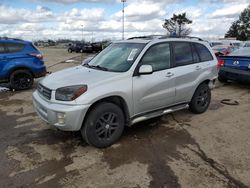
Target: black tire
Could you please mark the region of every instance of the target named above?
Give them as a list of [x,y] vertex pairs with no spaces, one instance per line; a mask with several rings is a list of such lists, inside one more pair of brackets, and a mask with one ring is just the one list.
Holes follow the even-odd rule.
[[93,108],[89,113],[87,116],[83,126],[81,129],[81,133],[84,140],[90,145],[94,146],[98,148],[103,148],[108,147],[115,143],[121,136],[123,132],[125,123],[125,120],[124,115],[121,109],[116,105],[112,103],[104,102],[93,107]]
[[208,85],[204,83],[199,86],[198,87],[195,92],[189,105],[189,110],[194,113],[196,114],[200,114],[205,112],[208,108],[211,100],[211,91]]
[[74,52],[73,51],[73,50],[69,48],[68,51],[70,53]]
[[29,89],[33,86],[34,78],[30,71],[26,70],[17,70],[13,72],[10,76],[10,86],[12,89],[19,90],[24,90]]
[[227,79],[221,76],[218,76],[218,80],[222,83],[227,83],[229,81]]

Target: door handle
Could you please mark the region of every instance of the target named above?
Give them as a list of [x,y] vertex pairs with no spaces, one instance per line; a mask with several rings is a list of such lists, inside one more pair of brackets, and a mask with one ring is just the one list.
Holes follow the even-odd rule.
[[170,77],[174,76],[174,74],[170,72],[168,72],[166,76],[166,77],[170,78]]
[[196,66],[195,68],[196,70],[200,70],[203,69],[199,66]]

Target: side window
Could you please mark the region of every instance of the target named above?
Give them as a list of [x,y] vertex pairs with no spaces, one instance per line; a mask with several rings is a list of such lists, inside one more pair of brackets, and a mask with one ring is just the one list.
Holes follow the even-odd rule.
[[175,42],[173,45],[175,61],[176,66],[180,66],[192,64],[193,62],[193,58],[192,51],[190,43],[186,42]]
[[18,43],[13,43],[7,42],[9,43],[5,43],[9,53],[19,52],[24,48],[24,44]]
[[157,71],[166,69],[171,67],[170,48],[170,44],[168,43],[161,43],[163,44],[158,44],[154,46],[151,47],[146,53],[143,57],[141,61],[142,64],[150,65],[153,67],[153,71]]
[[6,52],[3,44],[1,42],[0,45],[0,54],[3,53],[5,53]]
[[213,57],[210,52],[205,46],[201,44],[196,43],[194,44],[196,49],[196,50],[198,53],[200,57],[200,59],[202,62],[205,61],[209,61],[213,60]]

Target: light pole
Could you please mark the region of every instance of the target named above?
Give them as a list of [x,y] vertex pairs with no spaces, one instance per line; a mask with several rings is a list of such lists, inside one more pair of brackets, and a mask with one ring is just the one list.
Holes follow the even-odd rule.
[[124,30],[125,24],[124,25],[125,19],[125,10],[124,12],[125,4],[126,0],[121,0],[122,4],[123,2],[123,7],[122,14],[123,12],[122,25],[122,40],[124,40],[124,34],[125,28]]
[[81,27],[82,31],[82,43],[83,41],[83,27],[85,26],[81,25],[82,29]]

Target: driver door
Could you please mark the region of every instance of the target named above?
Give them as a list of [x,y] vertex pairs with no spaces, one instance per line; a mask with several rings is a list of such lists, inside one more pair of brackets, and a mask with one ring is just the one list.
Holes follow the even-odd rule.
[[[161,43],[152,46],[149,48],[142,58],[138,66],[145,65],[151,65],[153,69],[153,73],[145,75],[135,74],[136,76],[133,77],[133,90],[134,112],[134,116],[144,113],[152,111],[172,105],[173,105],[175,94],[176,96],[175,87],[175,76],[174,67],[172,69],[170,43]],[[139,68],[135,69],[139,71]]]

